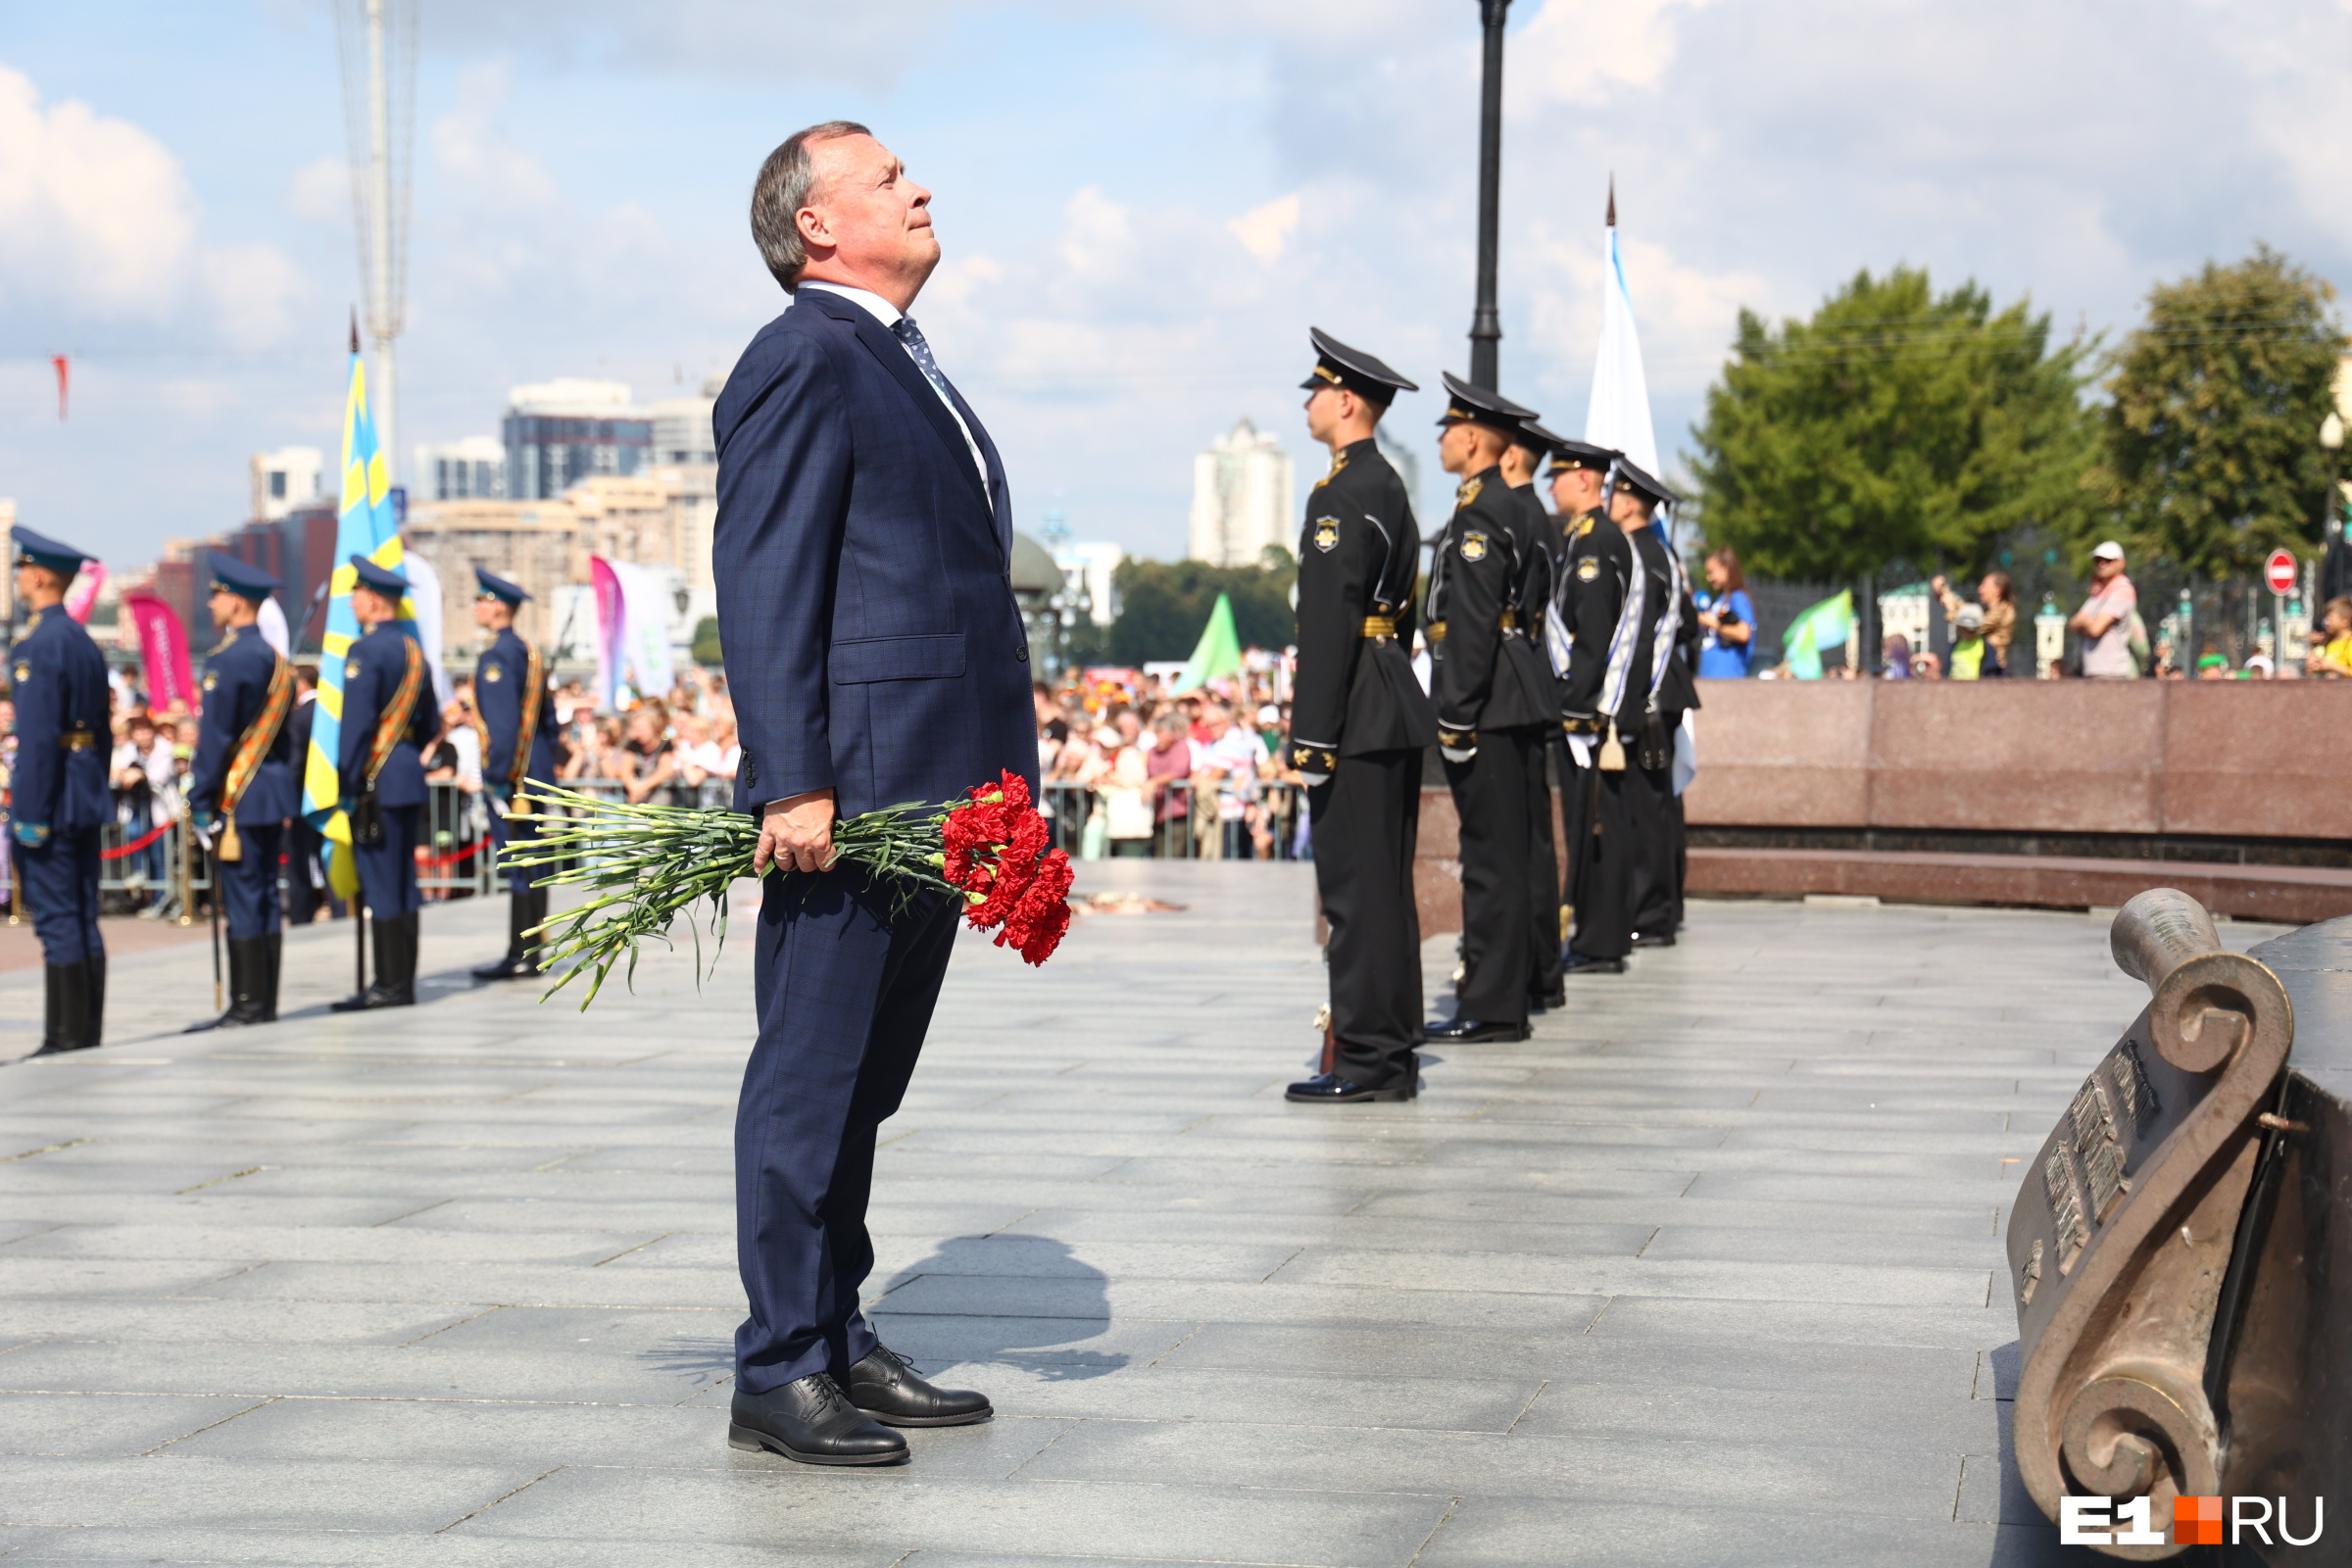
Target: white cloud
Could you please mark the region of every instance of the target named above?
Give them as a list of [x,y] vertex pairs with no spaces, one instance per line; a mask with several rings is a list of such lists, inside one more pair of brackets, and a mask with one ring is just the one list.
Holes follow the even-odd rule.
[[540,159],[514,142],[506,129],[504,112],[512,91],[512,70],[504,60],[468,66],[460,75],[457,106],[432,125],[431,138],[438,169],[462,201],[470,206],[495,208],[508,212],[549,208],[561,199],[557,182]]
[[178,160],[159,139],[127,121],[103,115],[73,99],[45,109],[29,76],[0,65],[0,301],[21,313],[37,309],[74,321],[162,323],[190,319],[195,335],[253,347],[274,343],[289,325],[289,307],[305,290],[300,270],[275,246],[257,242],[217,249],[202,242],[200,209]]
[[304,220],[317,223],[349,223],[353,220],[354,207],[350,166],[344,157],[329,155],[298,169],[289,179],[284,200],[287,210]]
[[1228,222],[1227,227],[1250,253],[1261,262],[1270,264],[1279,261],[1292,234],[1298,228],[1300,213],[1300,197],[1295,192],[1261,205]]
[[1535,100],[1592,105],[1606,101],[1611,83],[1649,89],[1657,86],[1676,50],[1666,15],[1671,9],[1694,10],[1707,0],[1547,0],[1541,12],[1512,42],[1513,57],[1506,73],[1506,91],[1515,79],[1533,84]]

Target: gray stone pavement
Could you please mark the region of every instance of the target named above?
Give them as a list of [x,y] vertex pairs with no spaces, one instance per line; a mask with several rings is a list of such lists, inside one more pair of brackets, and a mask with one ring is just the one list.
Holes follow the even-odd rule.
[[[748,927],[698,994],[686,956],[657,958],[586,1013],[462,978],[504,935],[498,905],[428,910],[425,1006],[352,1020],[318,1010],[350,983],[348,927],[293,935],[286,1022],[231,1035],[162,1036],[208,1009],[209,956],[189,948],[118,958],[107,1049],[0,1070],[0,1557],[17,1562],[809,1565],[813,1568],[1164,1562],[1350,1565],[2034,1563],[2065,1560],[2001,1462],[2015,1334],[1998,1237],[2020,1165],[2145,995],[2107,961],[2103,919],[2044,913],[1698,903],[1680,948],[1642,955],[1631,977],[1581,981],[1530,1043],[1431,1053],[1417,1103],[1315,1110],[1280,1100],[1309,1054],[1320,985],[1304,867],[1114,862],[1086,866],[1080,888],[1136,887],[1189,906],[1182,913],[1088,916],[1043,972],[967,937],[928,1051],[879,1162],[872,1308],[887,1339],[933,1373],[991,1392],[993,1424],[911,1435],[914,1463],[889,1471],[822,1471],[725,1447],[730,1335],[742,1308],[731,1241],[731,1107],[750,1030]],[[0,1056],[32,1045],[38,974],[0,975]],[[1428,945],[1433,997],[1451,951]]]

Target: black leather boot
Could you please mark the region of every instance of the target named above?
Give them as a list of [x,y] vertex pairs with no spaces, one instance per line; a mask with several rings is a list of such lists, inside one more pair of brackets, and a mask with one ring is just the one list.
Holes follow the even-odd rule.
[[85,960],[85,991],[84,1027],[81,1045],[85,1049],[101,1045],[107,979],[107,956],[101,953]]
[[67,965],[44,964],[44,1018],[42,1040],[34,1054],[53,1054],[65,1048],[63,1044],[62,1021]]
[[486,981],[532,976],[538,972],[530,944],[525,935],[539,920],[533,906],[540,890],[527,888],[510,895],[510,943],[505,956],[497,962],[473,969],[471,973],[475,978]]
[[266,1021],[261,991],[268,974],[267,938],[232,938],[227,941],[228,1006],[218,1018],[189,1027],[187,1033],[207,1032],[214,1029],[248,1026]]
[[415,978],[416,966],[419,913],[412,910],[378,926],[388,939],[388,950],[379,953],[377,984],[370,989],[370,1006],[406,1006],[415,1004]]
[[42,1045],[33,1055],[51,1055],[85,1049],[97,1042],[90,1022],[89,962],[85,960],[76,963],[45,966],[45,986],[50,1006],[54,1008]]
[[262,939],[265,966],[260,992],[264,1023],[276,1021],[280,970],[282,955],[282,931],[270,933]]
[[903,1462],[908,1454],[905,1440],[860,1412],[829,1374],[816,1372],[760,1395],[738,1390],[733,1396],[728,1441],[731,1447],[755,1451],[765,1449],[803,1463],[825,1465],[870,1465]]
[[978,1392],[941,1389],[924,1380],[906,1358],[880,1345],[850,1369],[848,1394],[858,1411],[890,1426],[932,1427],[974,1423],[993,1417],[993,1407],[988,1397]]

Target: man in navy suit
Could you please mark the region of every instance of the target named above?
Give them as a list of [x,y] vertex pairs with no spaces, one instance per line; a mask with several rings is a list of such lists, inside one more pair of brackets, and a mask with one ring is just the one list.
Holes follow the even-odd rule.
[[952,1425],[989,1417],[984,1395],[934,1388],[877,1340],[858,1303],[874,1256],[864,1222],[878,1125],[898,1109],[929,1024],[960,913],[956,901],[879,885],[831,862],[833,821],[905,802],[944,802],[1008,769],[1036,783],[1027,640],[1010,585],[1011,511],[996,447],[906,312],[940,258],[924,191],[863,126],[836,121],[794,134],[769,156],[755,185],[751,220],[765,263],[795,302],[745,350],[715,407],[718,509],[712,548],[721,628],[743,748],[737,806],[761,819],[756,866],[765,872],[755,967],[759,1029],[740,1099],[737,1127],[738,1256],[751,1313],[739,1331],[730,1443],[818,1464],[897,1463],[908,1450],[892,1426]]
[[359,554],[348,558],[358,577],[350,593],[354,613],[368,632],[350,646],[346,662],[339,747],[340,793],[351,821],[355,860],[372,931],[375,979],[365,990],[329,1004],[335,1012],[414,1005],[420,903],[414,859],[426,794],[420,752],[439,729],[431,682],[420,646],[397,619],[409,587],[406,577]]
[[259,608],[279,585],[277,577],[220,552],[212,552],[210,612],[226,633],[208,659],[199,737],[188,795],[198,830],[210,836],[228,923],[229,1007],[218,1018],[196,1026],[190,1032],[274,1021],[282,932],[277,879],[285,822],[299,812],[289,720],[296,696],[293,666],[261,635]]

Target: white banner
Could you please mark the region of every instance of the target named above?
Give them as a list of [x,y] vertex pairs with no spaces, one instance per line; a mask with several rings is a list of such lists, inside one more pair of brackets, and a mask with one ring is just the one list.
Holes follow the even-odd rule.
[[435,695],[436,713],[447,706],[454,695],[452,681],[443,664],[442,650],[443,596],[438,577],[430,562],[418,554],[404,554],[400,568],[411,584],[409,599],[419,643],[426,660]]

